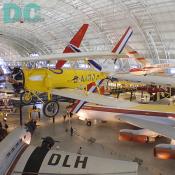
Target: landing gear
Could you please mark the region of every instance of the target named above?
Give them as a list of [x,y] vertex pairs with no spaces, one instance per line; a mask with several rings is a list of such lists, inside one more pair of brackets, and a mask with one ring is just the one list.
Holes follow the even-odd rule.
[[43,112],[45,116],[50,118],[53,117],[54,117],[58,114],[59,110],[59,104],[55,101],[49,101],[43,105]]
[[27,91],[21,94],[21,101],[23,104],[28,105],[32,102],[33,98],[33,96],[31,92],[27,92]]
[[93,125],[92,124],[92,122],[91,121],[87,121],[86,125],[89,126]]

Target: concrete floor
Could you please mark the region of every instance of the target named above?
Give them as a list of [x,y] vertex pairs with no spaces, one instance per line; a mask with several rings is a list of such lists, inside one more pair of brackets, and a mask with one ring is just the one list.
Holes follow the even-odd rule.
[[[156,144],[163,142],[167,142],[167,139],[163,138],[159,138],[154,144],[141,144],[129,142],[119,142],[117,138],[119,133],[119,130],[125,128],[135,128],[132,126],[127,124],[110,122],[106,123],[101,123],[95,124],[90,127],[86,126],[84,122],[77,119],[78,118],[74,118],[70,121],[75,132],[73,136],[70,136],[70,132],[65,132],[66,128],[70,127],[70,123],[68,119],[64,122],[63,117],[58,116],[54,125],[52,122],[52,120],[44,117],[42,117],[40,122],[38,122],[38,127],[33,136],[31,144],[36,145],[40,145],[42,141],[41,140],[42,137],[50,136],[57,140],[61,142],[54,144],[54,149],[58,149],[73,152],[77,152],[80,146],[82,147],[82,153],[97,156],[117,159],[124,160],[128,160],[132,161],[136,158],[143,160],[143,164],[139,166],[139,170],[138,175],[172,175],[175,171],[174,160],[162,160],[154,159],[153,154],[153,149]],[[17,126],[16,123],[19,123],[19,118],[18,120],[19,115],[9,115],[8,118],[9,130],[11,130]],[[24,116],[24,121],[27,121],[27,116],[26,112],[27,108],[23,110]],[[92,137],[96,139],[95,143],[91,143],[87,140]],[[63,113],[64,111],[60,111]]]

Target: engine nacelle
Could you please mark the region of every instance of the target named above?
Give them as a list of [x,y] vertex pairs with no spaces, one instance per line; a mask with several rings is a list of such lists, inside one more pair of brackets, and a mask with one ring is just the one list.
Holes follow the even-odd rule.
[[169,144],[158,144],[160,145],[156,145],[154,149],[154,157],[155,157],[159,159],[165,159],[163,160],[171,159],[175,159],[175,145]]
[[151,135],[144,134],[144,129],[139,130],[123,129],[121,131],[120,129],[119,140],[122,141],[129,141],[141,143],[150,143],[155,142],[155,138],[156,138],[155,136]]

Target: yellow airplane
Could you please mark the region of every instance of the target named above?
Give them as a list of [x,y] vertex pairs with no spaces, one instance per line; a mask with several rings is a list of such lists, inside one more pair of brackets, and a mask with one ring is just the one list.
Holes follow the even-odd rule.
[[[107,78],[108,74],[104,72],[101,72],[93,70],[86,70],[64,69],[56,69],[40,68],[32,69],[24,68],[23,70],[19,69],[19,70],[22,75],[21,79],[16,80],[16,83],[20,84],[22,79],[22,85],[18,86],[21,87],[25,90],[21,95],[21,99],[24,104],[29,104],[32,102],[33,96],[35,96],[39,98],[38,93],[47,93],[48,95],[48,102],[44,104],[43,110],[45,115],[49,117],[51,117],[57,114],[59,109],[59,106],[57,102],[53,101],[52,96],[53,92],[51,91],[54,90],[58,91],[62,89],[71,90],[80,89],[82,93],[87,92],[92,86],[91,92],[94,92],[97,87],[98,90],[98,83],[96,84],[93,82],[99,82]],[[19,71],[17,74],[19,75]],[[47,111],[50,110],[50,112]],[[55,94],[58,95],[60,94]],[[60,95],[63,96],[65,95]]]
[[[25,68],[22,70],[17,70],[15,73],[17,78],[21,72],[21,78],[23,81],[23,87],[25,92],[22,96],[22,101],[27,104],[31,102],[33,95],[37,96],[38,91],[40,93],[44,92],[48,94],[48,103],[45,103],[43,108],[45,115],[51,117],[55,115],[58,111],[58,104],[52,100],[52,94],[63,96],[68,93],[68,91],[60,94],[60,89],[73,89],[72,93],[76,95],[75,88],[89,90],[89,92],[94,92],[96,88],[101,84],[102,80],[108,78],[108,74],[104,72],[100,72],[102,67],[96,63],[93,59],[100,54],[95,55],[91,55],[92,57],[87,61],[100,71],[90,70],[61,69],[64,64],[65,64],[66,60],[58,60],[56,65],[56,69],[43,68],[29,69]],[[75,55],[80,58],[85,58],[84,54],[80,53],[79,47],[87,27],[83,25],[79,32],[81,33],[81,40],[79,35],[75,35],[63,52],[67,54],[62,54],[61,57],[66,59],[71,58],[67,55],[72,52],[79,52]],[[116,53],[116,57],[122,51],[129,37],[131,36],[132,32],[131,28],[129,27],[123,36],[113,49],[111,57]],[[41,56],[41,59],[45,59],[53,60],[59,57],[58,55],[54,56]],[[113,103],[109,102],[112,101],[109,99],[106,101],[101,98],[100,103],[104,105],[104,103],[107,105],[111,104],[113,107]],[[76,97],[72,99],[84,100],[88,96],[87,93],[85,97]],[[93,97],[85,100],[88,102],[91,102]],[[79,105],[81,107],[85,101],[81,101]],[[31,60],[31,58],[22,58],[25,60]],[[78,95],[82,94],[82,91],[77,94]],[[104,54],[109,56],[111,54]],[[38,57],[36,60],[40,60]]]
[[89,83],[98,81],[99,80],[107,78],[107,74],[103,72],[99,72],[94,70],[85,70],[65,69],[58,69],[58,70],[43,68],[39,68],[41,69],[23,69],[24,76],[25,78],[24,87],[26,90],[42,92],[46,92],[50,93],[51,89],[64,88],[79,88],[82,86],[84,89]]
[[103,72],[99,72],[94,70],[85,70],[65,69],[53,69],[42,68],[38,69],[23,69],[23,88],[25,89],[26,93],[23,94],[23,102],[27,104],[31,102],[32,98],[32,94],[36,96],[38,91],[40,93],[45,92],[48,94],[48,100],[51,100],[51,90],[54,89],[70,88],[72,89],[77,88],[83,90],[87,90],[87,85],[93,82],[96,82],[103,79],[107,78],[107,74]]

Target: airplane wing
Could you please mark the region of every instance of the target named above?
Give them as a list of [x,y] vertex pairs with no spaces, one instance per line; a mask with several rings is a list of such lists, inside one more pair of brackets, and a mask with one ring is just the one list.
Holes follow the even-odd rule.
[[[64,50],[63,53],[72,53],[81,51],[79,49],[79,48],[82,41],[87,30],[89,25],[87,24],[83,24],[81,28],[79,30],[73,37],[69,43]],[[59,69],[63,67],[63,66],[66,62],[66,60],[58,60],[56,64],[56,69]]]
[[139,77],[139,75],[123,74],[117,74],[116,72],[116,75],[111,75],[112,77],[117,79],[120,80],[124,80],[128,81],[139,82],[147,84],[151,84],[154,85],[152,84],[160,85],[173,86],[174,88],[175,84],[175,77],[171,77],[159,76],[153,76],[149,75],[145,76],[140,75]]
[[[137,105],[137,103],[125,101],[126,100],[116,99],[112,97],[109,97],[90,92],[84,93],[80,90],[72,89],[53,89],[52,92],[53,94],[75,99],[82,100],[88,102],[97,104],[101,105],[114,107],[121,108],[131,107],[132,106]],[[171,139],[175,139],[175,129],[173,126],[175,126],[175,122],[172,127],[172,120],[167,118],[167,120],[163,119],[159,120],[157,117],[157,122],[155,118],[148,117],[150,118],[148,119],[143,118],[145,117],[138,117],[131,115],[122,115],[121,117],[119,116],[115,116],[120,120],[126,122],[139,127],[148,129],[158,133],[163,136],[167,137]]]
[[29,146],[31,139],[32,134],[34,131],[36,126],[34,122],[30,121],[26,125],[25,127],[16,128],[16,129],[5,137],[0,143],[0,174],[2,175],[6,174],[21,175],[38,175],[40,174],[45,175],[61,175],[65,174],[69,175],[74,174],[80,175],[87,174],[109,174],[132,175],[137,175],[138,164],[134,162],[128,161],[123,161],[111,159],[102,158],[80,154],[50,149],[50,145],[54,144],[51,138],[48,137],[47,142],[45,139],[41,145],[37,147],[33,146]]
[[13,172],[13,175],[27,174],[35,174],[39,175],[40,174],[61,175],[65,174],[69,175],[74,174],[80,175],[87,174],[109,174],[132,175],[136,175],[138,167],[137,163],[133,162],[116,160],[96,157],[95,156],[91,156],[73,153],[57,150],[50,150],[39,147],[29,146],[25,152],[23,154],[19,160]]
[[115,98],[102,95],[100,95],[96,93],[89,92],[85,92],[81,90],[73,89],[52,89],[51,93],[57,95],[69,98],[80,100],[84,101],[101,105],[115,107],[119,108],[123,108],[127,106],[129,107],[138,105],[138,103],[126,101],[126,100],[117,99]]
[[129,57],[133,58],[139,62],[140,64],[141,62],[142,67],[150,66],[151,65],[149,61],[147,60],[149,59],[146,59],[135,50],[130,46],[128,44],[125,48],[125,51]]
[[62,60],[62,59],[66,60],[71,61],[86,60],[87,58],[96,59],[118,58],[128,57],[127,55],[123,54],[119,54],[108,52],[81,52],[77,53],[64,53],[58,54],[44,55],[32,57],[26,57],[17,59],[20,61],[12,60],[7,60],[7,62],[19,62],[32,61],[36,62],[37,61],[43,61]]
[[160,119],[155,120],[143,118],[138,117],[130,115],[122,115],[120,116],[116,116],[116,118],[124,122],[126,122],[139,127],[143,128],[148,129],[157,133],[161,135],[171,139],[175,139],[175,128],[173,127],[169,124],[169,123],[173,120],[169,119],[169,122],[167,118],[167,122],[159,121]]

